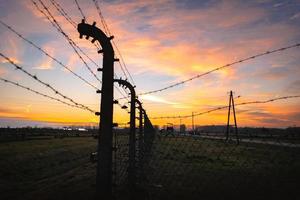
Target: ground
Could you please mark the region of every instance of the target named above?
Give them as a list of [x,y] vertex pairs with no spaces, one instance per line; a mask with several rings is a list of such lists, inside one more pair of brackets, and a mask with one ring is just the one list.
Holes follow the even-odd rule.
[[[268,198],[279,199],[286,197],[290,199],[296,199],[300,195],[298,188],[300,184],[300,148],[296,147],[281,146],[252,143],[242,143],[238,146],[233,142],[229,143],[219,140],[204,138],[197,138],[181,136],[175,137],[169,136],[155,139],[149,156],[145,161],[144,170],[139,176],[138,192],[148,199],[200,199],[222,199],[226,198],[235,199],[264,199]],[[16,199],[93,199],[95,192],[95,185],[96,165],[90,162],[90,153],[96,150],[96,140],[91,137],[67,137],[63,138],[45,137],[37,137],[29,140],[4,142],[0,143],[0,186],[1,200]],[[122,191],[116,190],[118,199],[124,199]],[[128,155],[124,154],[123,161]]]
[[227,142],[223,140],[186,136],[180,136],[174,137],[170,136],[161,138],[155,140],[149,162],[146,166],[145,172],[148,183],[147,187],[152,199],[199,199],[199,197],[204,199],[283,199],[289,194],[289,199],[297,199],[300,193],[297,188],[300,183],[300,148],[296,147],[254,143],[247,141],[236,145],[235,141]]
[[9,142],[0,144],[0,185],[1,199],[31,199],[91,199],[94,194],[95,182],[95,165],[89,161],[89,154],[96,150],[96,140],[91,137],[74,137],[72,138],[27,140],[23,141]]

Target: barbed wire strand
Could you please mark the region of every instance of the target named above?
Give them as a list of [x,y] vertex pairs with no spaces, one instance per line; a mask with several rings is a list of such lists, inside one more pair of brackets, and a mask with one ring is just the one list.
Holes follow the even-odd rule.
[[78,74],[72,70],[71,69],[56,58],[48,53],[47,51],[43,49],[33,42],[23,36],[18,32],[10,26],[8,25],[0,19],[0,23],[7,28],[12,32],[18,36],[20,38],[40,51],[45,55],[50,58],[58,64],[64,68],[72,74],[83,81],[87,84],[94,88],[94,89],[98,89],[97,87],[88,81]]
[[[16,86],[27,90],[39,95],[47,98],[53,100],[57,101],[63,104],[67,105],[71,107],[75,107],[81,109],[86,110],[88,110],[83,108],[83,107],[76,105],[71,104],[64,101],[60,99],[50,96],[46,94],[42,93],[30,88],[30,87],[25,86],[13,81],[8,80],[1,77],[0,76],[0,80],[4,82],[9,83]],[[95,113],[95,111],[89,110],[87,111],[89,111],[93,113]]]
[[293,98],[299,98],[300,96],[300,95],[290,95],[292,96],[287,96],[279,97],[267,100],[263,100],[253,101],[243,102],[235,104],[237,106],[243,105],[256,104],[262,104],[271,102],[281,100]]
[[[222,106],[209,110],[202,112],[196,112],[192,115],[183,115],[171,116],[153,117],[149,119],[168,119],[185,118],[189,118],[193,116],[197,116],[209,113],[220,110],[227,108],[228,108],[228,105],[224,106]],[[289,96],[285,96],[276,98],[274,98],[266,100],[261,100],[253,101],[243,102],[235,104],[235,106],[247,105],[254,104],[263,104],[275,101],[283,100],[285,99],[300,98],[300,95],[293,95]]]
[[55,92],[55,93],[63,98],[68,100],[74,104],[74,105],[79,106],[80,106],[85,109],[92,112],[92,109],[82,104],[76,102],[71,98],[70,98],[65,95],[64,95],[52,86],[49,84],[43,81],[35,75],[34,75],[30,73],[22,67],[17,64],[12,60],[2,53],[0,51],[0,56],[4,58],[6,60],[12,65],[16,67],[16,69],[21,71],[33,79],[45,86],[51,90]]

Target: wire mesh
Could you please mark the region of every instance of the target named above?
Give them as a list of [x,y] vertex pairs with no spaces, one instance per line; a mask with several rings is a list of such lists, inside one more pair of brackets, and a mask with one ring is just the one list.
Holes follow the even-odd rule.
[[128,178],[129,156],[129,128],[126,128],[122,129],[114,130],[113,141],[113,183],[112,188],[113,186],[113,192],[119,199],[126,190],[126,188],[128,184]]
[[295,199],[299,194],[297,187],[300,183],[300,153],[300,138],[293,129],[282,131],[275,129],[254,129],[244,128],[240,129],[240,142],[238,146],[235,135],[231,134],[228,141],[225,140],[225,127],[220,126],[214,128],[208,127],[194,131],[184,132],[175,131],[171,133],[166,131],[157,132],[151,145],[151,149],[145,155],[146,159],[142,160],[143,164],[137,166],[142,166],[140,175],[139,184],[140,190],[144,190],[144,199],[254,199],[285,199],[288,195],[290,199]]

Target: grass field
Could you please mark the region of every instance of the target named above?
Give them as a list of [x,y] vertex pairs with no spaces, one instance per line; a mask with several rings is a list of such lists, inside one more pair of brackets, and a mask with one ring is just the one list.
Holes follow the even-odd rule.
[[2,143],[0,145],[0,191],[2,200],[7,199],[92,199],[95,188],[95,165],[91,164],[89,160],[89,153],[96,150],[96,141],[91,138],[81,137],[75,138],[30,140]]
[[[164,137],[155,140],[152,150],[144,167],[143,176],[139,180],[138,187],[148,199],[281,199],[288,197],[287,199],[297,199],[300,195],[298,188],[300,184],[300,148],[294,148],[248,143],[244,143],[238,146],[234,144],[216,140],[200,138],[196,139],[189,137]],[[1,200],[14,199],[93,199],[95,192],[95,165],[89,161],[89,154],[96,150],[96,140],[89,137],[67,137],[62,139],[53,138],[0,143],[0,186]],[[121,191],[116,189],[118,199],[125,199]],[[124,166],[127,166],[126,157],[124,153]]]
[[294,148],[271,145],[248,143],[242,143],[239,145],[218,140],[200,138],[184,137],[163,137],[156,140],[152,149],[149,162],[146,166],[146,178],[149,184],[144,186],[150,191],[151,199],[256,199],[285,199],[288,195],[290,199],[299,199],[300,193],[298,189],[300,182],[300,148]]

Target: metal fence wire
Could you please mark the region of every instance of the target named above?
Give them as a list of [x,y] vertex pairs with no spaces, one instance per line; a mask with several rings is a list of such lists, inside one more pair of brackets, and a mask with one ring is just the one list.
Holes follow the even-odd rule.
[[113,183],[115,187],[117,186],[121,186],[127,184],[127,180],[128,172],[127,172],[129,161],[128,162],[129,157],[128,154],[129,150],[129,146],[128,142],[129,140],[129,136],[126,131],[126,133],[125,134],[126,128],[124,131],[116,132],[114,133],[113,150],[113,161],[114,159],[113,166]]
[[[145,124],[143,143],[142,148],[137,148],[136,165],[136,174],[137,178],[134,193],[118,194],[116,199],[232,199],[295,199],[299,198],[300,172],[300,140],[299,133],[283,134],[280,132],[269,132],[263,129],[257,129],[257,134],[251,134],[247,128],[240,129],[239,140],[237,144],[237,138],[232,134],[227,141],[225,131],[212,133],[203,131],[189,132],[159,132],[155,131],[149,119],[145,119],[144,126]],[[119,173],[126,168],[127,164],[123,157],[116,159],[121,166],[119,169]],[[119,176],[119,189],[122,185],[122,176]]]

